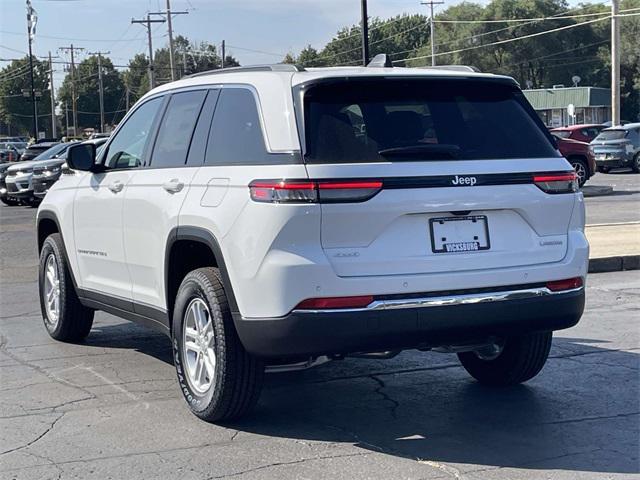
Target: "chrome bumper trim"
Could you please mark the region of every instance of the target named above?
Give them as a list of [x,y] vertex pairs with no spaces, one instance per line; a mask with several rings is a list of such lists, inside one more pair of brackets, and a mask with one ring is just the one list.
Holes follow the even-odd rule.
[[584,290],[584,286],[570,290],[552,291],[545,287],[539,287],[526,289],[467,294],[453,295],[400,299],[377,300],[362,308],[330,309],[319,309],[313,310],[297,309],[292,312],[297,314],[314,313],[343,313],[401,309],[423,308],[496,302],[544,297],[565,294]]

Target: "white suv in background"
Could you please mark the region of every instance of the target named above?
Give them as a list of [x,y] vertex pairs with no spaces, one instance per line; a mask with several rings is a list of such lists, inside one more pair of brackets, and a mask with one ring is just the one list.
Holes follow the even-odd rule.
[[159,329],[171,337],[180,387],[193,413],[210,422],[237,417],[248,411],[258,400],[265,369],[297,368],[350,355],[390,357],[405,349],[456,351],[465,369],[480,382],[496,385],[515,384],[536,376],[546,361],[554,331],[576,325],[583,311],[589,246],[584,235],[584,203],[571,168],[512,79],[465,69],[391,69],[378,57],[370,67],[305,69],[284,65],[219,70],[196,75],[153,89],[133,107],[98,156],[91,144],[73,145],[68,154],[69,171],[51,188],[37,214],[40,293],[44,322],[52,338],[76,342],[88,335],[97,309]]

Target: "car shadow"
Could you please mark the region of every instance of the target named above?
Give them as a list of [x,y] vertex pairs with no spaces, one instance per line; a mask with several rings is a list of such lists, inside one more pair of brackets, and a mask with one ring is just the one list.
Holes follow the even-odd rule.
[[[640,428],[638,405],[640,355],[636,353],[607,349],[605,341],[556,337],[550,359],[540,375],[526,384],[507,388],[487,388],[473,381],[459,365],[455,356],[413,351],[405,352],[391,360],[346,359],[305,371],[267,375],[265,388],[255,411],[244,419],[224,425],[242,432],[308,442],[348,443],[365,450],[425,462],[430,465],[453,464],[460,472],[502,468],[567,470],[585,472],[639,474]],[[171,346],[167,338],[138,326],[126,323],[95,328],[86,345],[116,348],[130,348],[172,364]]]

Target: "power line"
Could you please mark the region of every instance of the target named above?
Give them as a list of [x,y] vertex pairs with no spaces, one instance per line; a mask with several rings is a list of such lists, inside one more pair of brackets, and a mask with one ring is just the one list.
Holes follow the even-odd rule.
[[[544,31],[513,38],[498,41],[476,46],[459,49],[445,52],[437,53],[436,56],[439,56],[458,53],[485,47],[508,43],[516,41],[534,37],[568,29],[574,28],[608,19],[610,17],[605,17],[574,24],[573,24]],[[431,55],[425,55],[417,57],[409,57],[399,60],[394,60],[393,63],[397,63],[409,60],[417,60],[427,58]]]
[[436,65],[435,44],[435,37],[434,14],[434,5],[439,5],[444,4],[444,1],[438,1],[431,0],[427,1],[422,1],[421,4],[430,6],[430,15],[429,19],[430,31],[431,58],[432,67]]

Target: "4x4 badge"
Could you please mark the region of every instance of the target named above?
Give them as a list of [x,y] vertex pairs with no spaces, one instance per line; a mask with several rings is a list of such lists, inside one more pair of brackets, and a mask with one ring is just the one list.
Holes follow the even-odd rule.
[[474,186],[477,182],[477,181],[476,177],[469,176],[461,177],[463,176],[458,176],[456,175],[454,179],[451,182],[452,184],[457,186],[461,185],[465,186]]

